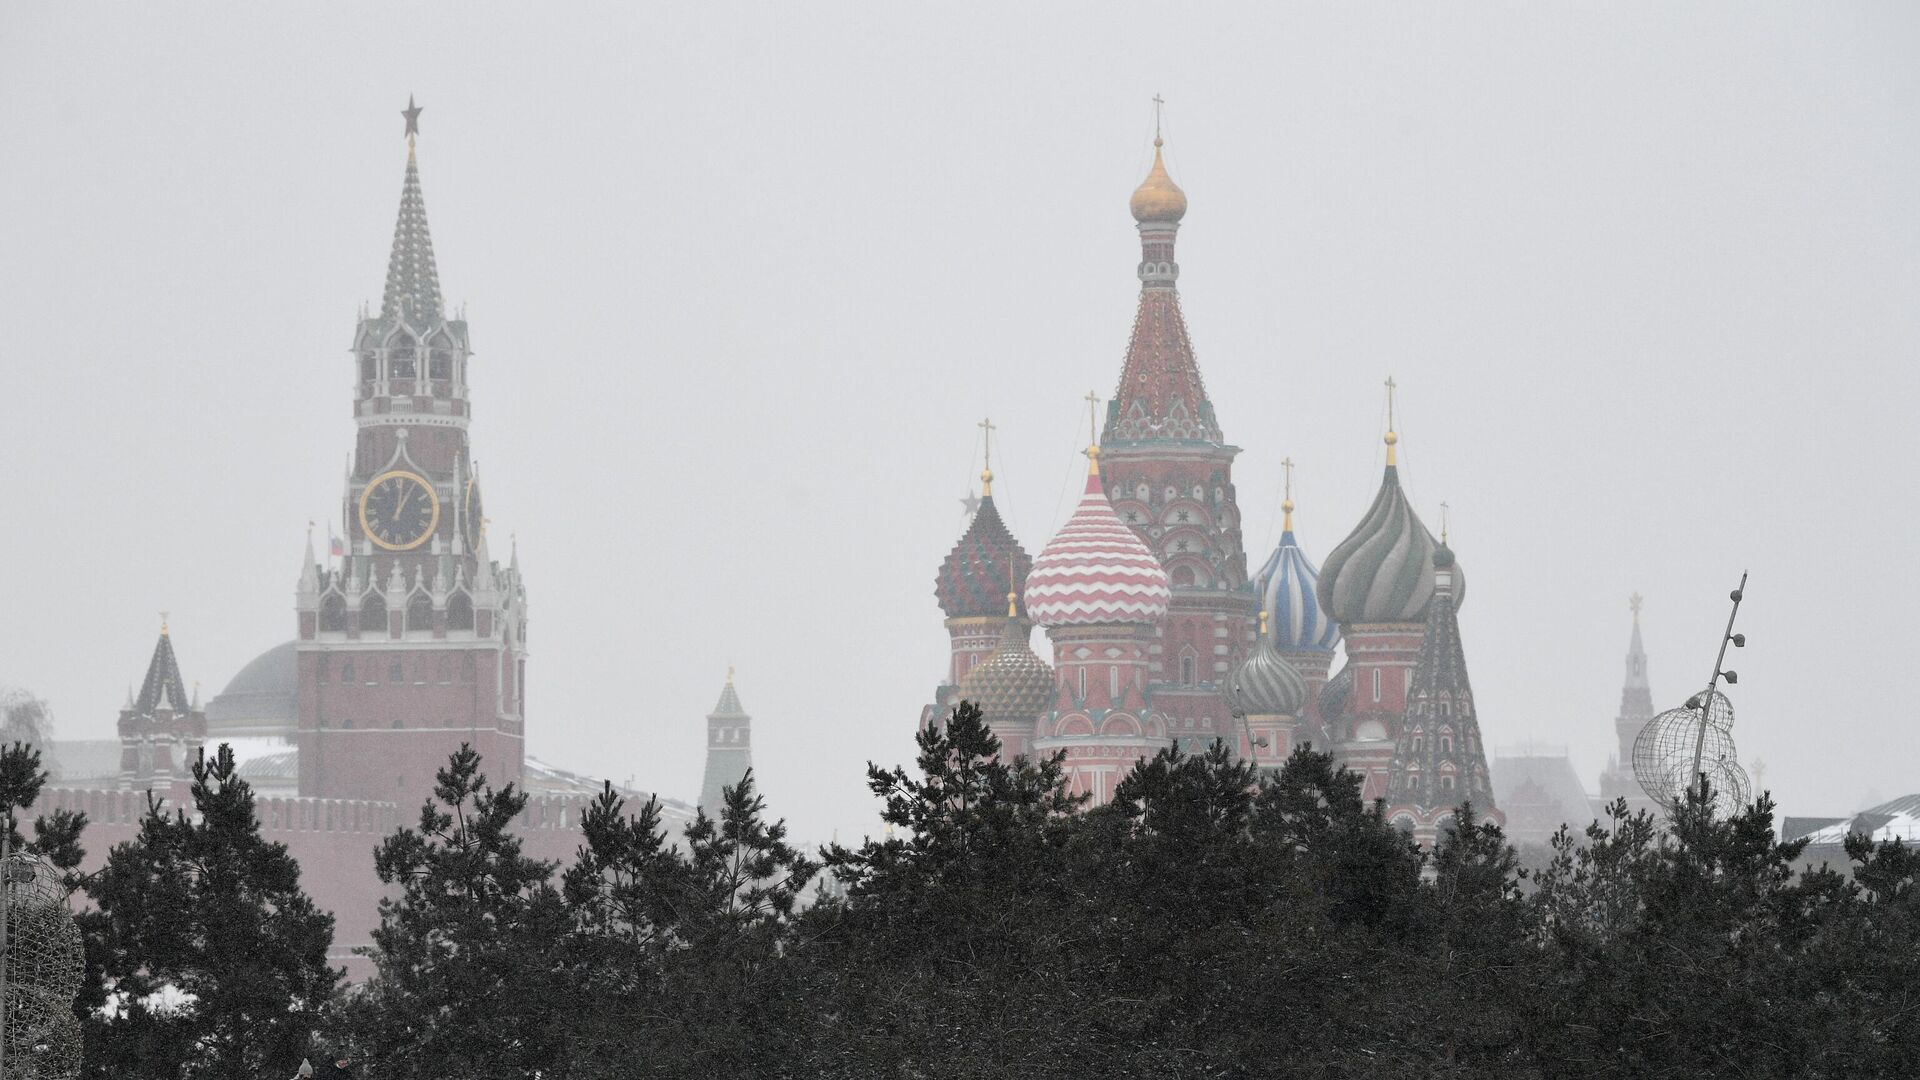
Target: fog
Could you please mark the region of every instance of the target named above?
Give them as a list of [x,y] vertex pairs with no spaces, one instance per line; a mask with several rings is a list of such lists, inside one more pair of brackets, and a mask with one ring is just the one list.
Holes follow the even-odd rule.
[[1473,590],[1460,615],[1486,742],[1567,746],[1590,789],[1612,746],[1632,592],[1641,592],[1656,704],[1670,707],[1706,684],[1732,585],[1750,571],[1736,702],[1740,754],[1791,814],[1839,814],[1918,789],[1903,681],[1919,643],[1905,603],[1919,517],[1908,469],[1920,347],[1920,157],[1915,144],[1920,12],[1908,5],[1250,6],[1187,13],[1166,4],[533,7],[383,4],[288,7],[8,6],[0,15],[0,496],[1,678],[50,698],[62,738],[109,738],[127,683],[141,677],[164,608],[185,674],[210,698],[252,656],[293,636],[293,593],[308,520],[336,520],[352,428],[349,345],[359,304],[380,297],[406,153],[399,108],[418,96],[420,167],[444,293],[473,326],[473,428],[497,557],[515,537],[531,600],[527,749],[542,760],[691,800],[699,790],[707,713],[733,663],[768,804],[810,842],[876,830],[864,764],[902,762],[947,656],[933,572],[959,533],[983,416],[996,423],[996,500],[1027,551],[1037,553],[1077,498],[1087,390],[1112,394],[1136,303],[1138,242],[1125,202],[1151,162],[1152,95],[1164,94],[1168,168],[1191,200],[1180,238],[1183,306],[1235,467],[1252,565],[1278,540],[1281,459],[1296,461],[1297,534],[1319,560],[1359,521],[1380,480],[1385,377],[1397,381],[1404,485],[1431,526],[1443,499]]

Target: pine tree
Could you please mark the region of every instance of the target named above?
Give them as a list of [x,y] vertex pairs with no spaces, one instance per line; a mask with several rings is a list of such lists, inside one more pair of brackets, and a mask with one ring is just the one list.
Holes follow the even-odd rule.
[[85,857],[80,838],[88,821],[83,813],[61,810],[34,818],[34,840],[26,841],[17,829],[21,816],[34,803],[50,776],[43,768],[41,751],[35,746],[21,741],[0,749],[0,814],[5,814],[9,851],[22,851],[42,857],[65,874],[69,888],[77,887],[80,881],[78,867]]
[[298,866],[283,845],[262,840],[249,786],[237,777],[231,748],[223,744],[210,762],[203,752],[193,764],[193,814],[165,812],[152,796],[137,839],[114,847],[102,869],[86,888],[96,908],[80,917],[87,942],[90,979],[83,997],[87,1075],[93,1077],[246,1080],[266,1075],[290,1075],[309,1050],[309,1038],[341,975],[325,964],[334,922],[301,891]]
[[355,1060],[365,1060],[377,1076],[398,1078],[551,1076],[560,1051],[557,1038],[563,1015],[578,1004],[564,975],[563,952],[569,927],[565,906],[549,879],[555,866],[526,856],[510,827],[528,800],[510,784],[496,791],[485,781],[479,754],[464,743],[437,773],[434,795],[423,804],[417,828],[400,828],[377,848],[374,867],[381,881],[400,890],[398,896],[384,900],[371,954],[376,976],[349,1002],[343,1017]]

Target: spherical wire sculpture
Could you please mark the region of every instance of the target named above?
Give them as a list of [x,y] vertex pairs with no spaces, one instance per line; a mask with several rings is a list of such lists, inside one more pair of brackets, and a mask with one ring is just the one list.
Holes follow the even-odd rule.
[[80,1073],[80,1027],[72,1009],[83,978],[84,955],[81,936],[68,904],[68,895],[58,870],[40,857],[15,853],[0,863],[0,891],[4,896],[4,1011],[0,1023],[0,1074],[7,1080],[71,1080]]
[[1649,796],[1664,807],[1670,807],[1698,783],[1703,773],[1721,811],[1729,814],[1747,802],[1752,794],[1748,776],[1737,760],[1732,735],[1734,710],[1727,696],[1717,691],[1652,717],[1634,740],[1632,766],[1637,781]]

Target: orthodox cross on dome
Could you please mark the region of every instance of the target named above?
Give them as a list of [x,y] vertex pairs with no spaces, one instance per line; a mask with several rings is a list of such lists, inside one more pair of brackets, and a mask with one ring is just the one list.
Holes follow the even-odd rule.
[[1095,391],[1090,390],[1084,399],[1089,404],[1090,438],[1090,444],[1098,444],[1098,436],[1097,407],[1100,399]]
[[408,108],[400,112],[404,118],[406,125],[404,134],[411,144],[418,134],[418,117],[425,109],[416,105],[413,96],[410,94]]
[[1387,465],[1391,467],[1397,464],[1396,446],[1398,439],[1395,421],[1395,392],[1398,384],[1390,374],[1385,381],[1387,412],[1387,430],[1384,437],[1384,441],[1387,447]]
[[1282,460],[1282,465],[1284,476],[1284,493],[1282,506],[1283,514],[1283,533],[1292,531],[1293,526],[1291,516],[1294,509],[1294,505],[1291,494],[1292,479],[1294,464],[1290,456]]
[[1450,504],[1443,500],[1439,505],[1440,510],[1441,530],[1441,542],[1443,545],[1447,543],[1449,524]]
[[991,439],[995,426],[989,418],[985,418],[977,425],[983,432],[983,452],[982,493],[983,497],[992,495],[991,487],[993,478],[991,467]]
[[1165,102],[1162,96],[1157,91],[1152,100],[1154,105],[1155,117],[1155,146],[1161,145],[1162,133],[1162,113]]
[[167,636],[169,633],[168,621],[169,623],[169,611],[163,610],[159,612],[161,623],[160,632],[162,636]]
[[1629,602],[1630,609],[1636,623],[1638,623],[1643,603],[1643,597],[1637,591],[1630,595]]

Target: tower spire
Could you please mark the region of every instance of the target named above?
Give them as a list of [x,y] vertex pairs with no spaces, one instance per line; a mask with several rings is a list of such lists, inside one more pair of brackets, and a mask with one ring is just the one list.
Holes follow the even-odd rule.
[[1108,412],[1106,436],[1112,442],[1168,441],[1220,445],[1224,443],[1204,388],[1180,308],[1176,286],[1179,270],[1174,254],[1175,236],[1189,204],[1186,195],[1169,175],[1164,159],[1161,119],[1164,99],[1155,96],[1154,160],[1146,178],[1132,194],[1129,205],[1141,237],[1142,255],[1136,271],[1143,287],[1120,383]]
[[408,158],[384,293],[381,316],[385,320],[400,320],[416,325],[426,325],[442,320],[444,309],[418,171],[416,147],[419,114],[424,111],[410,96],[408,108],[401,112],[406,121],[405,135],[408,145]]

